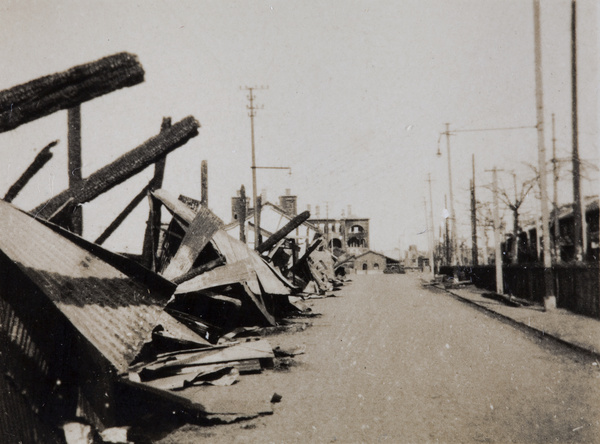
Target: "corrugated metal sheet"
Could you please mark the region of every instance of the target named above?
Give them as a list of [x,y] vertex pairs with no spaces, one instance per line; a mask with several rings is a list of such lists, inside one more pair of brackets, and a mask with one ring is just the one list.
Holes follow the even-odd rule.
[[129,277],[109,264],[7,203],[0,201],[0,250],[23,271],[26,276],[47,296],[77,330],[120,372],[125,372],[145,341],[149,340],[152,331],[167,302],[167,295],[158,293],[155,289]]

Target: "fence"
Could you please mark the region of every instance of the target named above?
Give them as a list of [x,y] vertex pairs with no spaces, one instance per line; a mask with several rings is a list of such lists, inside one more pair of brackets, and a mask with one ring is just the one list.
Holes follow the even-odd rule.
[[[557,265],[552,268],[554,287],[558,307],[567,309],[576,313],[593,317],[600,318],[600,270],[598,264],[587,264],[585,265]],[[543,267],[539,265],[511,265],[503,267],[503,280],[505,293],[537,303],[542,303],[545,293]],[[495,266],[458,266],[458,272],[461,280],[470,280],[478,287],[491,291],[495,291],[496,285]],[[453,276],[453,267],[444,266],[440,268],[440,273],[449,276]]]

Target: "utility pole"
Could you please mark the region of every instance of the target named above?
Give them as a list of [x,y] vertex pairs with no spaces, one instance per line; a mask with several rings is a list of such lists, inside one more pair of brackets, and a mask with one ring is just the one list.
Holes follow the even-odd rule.
[[449,123],[446,123],[446,130],[445,132],[447,144],[448,160],[449,193],[450,203],[451,232],[451,239],[450,243],[452,266],[457,266],[456,241],[457,234],[456,231],[456,216],[454,206],[453,186],[452,181],[451,160],[450,137]]
[[430,261],[432,277],[432,280],[435,279],[435,259],[434,255],[435,243],[435,228],[433,214],[432,188],[431,182],[431,173],[428,174],[429,196],[429,203],[430,201],[429,210],[430,208],[429,214],[431,230],[430,233],[430,246],[431,244],[430,253]]
[[577,97],[577,61],[576,16],[576,0],[571,0],[571,61],[572,101],[572,159],[573,181],[573,202],[574,224],[574,235],[575,261],[583,261],[583,252],[584,248],[582,240],[582,215],[580,173],[580,162],[578,150],[578,120]]
[[429,262],[430,269],[431,273],[431,280],[434,281],[435,275],[433,265],[433,249],[432,232],[432,228],[429,223],[429,215],[427,201],[425,197],[423,199],[424,203],[426,230],[428,238]]
[[502,261],[500,224],[499,217],[498,190],[498,185],[497,172],[500,171],[495,167],[491,170],[485,170],[493,172],[493,213],[494,235],[495,260],[496,278],[496,293],[500,294],[504,294],[503,282]]
[[254,89],[267,89],[264,87],[244,87],[244,89],[249,91],[248,98],[250,104],[246,106],[249,111],[248,115],[249,115],[251,122],[251,133],[252,163],[251,167],[252,171],[253,193],[254,219],[254,238],[255,250],[260,245],[259,238],[260,229],[258,221],[260,217],[257,213],[260,211],[257,199],[256,163],[255,150],[254,125],[254,116],[255,118],[257,108],[254,103],[255,96],[253,94]]
[[536,92],[536,107],[538,139],[538,165],[540,176],[541,206],[542,218],[543,250],[545,292],[544,301],[544,305],[545,309],[551,309],[556,308],[556,299],[554,291],[550,245],[549,214],[548,208],[547,187],[545,147],[544,134],[544,117],[543,94],[542,71],[541,37],[540,20],[540,0],[533,0],[534,36],[535,82]]
[[472,265],[477,267],[478,263],[478,254],[477,231],[476,201],[475,180],[475,158],[473,153],[472,158],[472,170],[471,193],[471,220],[472,242]]
[[329,248],[329,202],[326,202],[326,218],[325,229],[326,243],[325,247],[328,248]]
[[[445,259],[446,265],[450,265],[451,259],[450,237],[449,232],[448,218],[447,215],[444,219],[445,225],[444,223],[445,229]],[[444,195],[444,208],[447,208],[447,195]]]
[[553,208],[554,240],[554,262],[556,263],[560,262],[560,233],[558,209],[558,161],[556,151],[555,122],[555,116],[553,112],[552,117],[552,144],[553,156],[552,160],[553,168]]

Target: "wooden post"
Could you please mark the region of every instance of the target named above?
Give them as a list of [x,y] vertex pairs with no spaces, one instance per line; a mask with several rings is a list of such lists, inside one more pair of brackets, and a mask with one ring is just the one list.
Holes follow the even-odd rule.
[[256,199],[256,207],[254,210],[255,219],[254,222],[255,235],[256,237],[255,241],[256,249],[262,242],[262,235],[260,227],[261,218],[262,202],[262,197],[260,194]]
[[[68,178],[69,188],[77,188],[81,187],[82,177],[81,136],[81,107],[78,105],[68,109]],[[83,229],[83,215],[81,205],[75,204],[71,218],[71,223],[72,231],[78,235],[82,235]]]
[[245,188],[243,184],[240,189],[240,198],[238,202],[238,211],[237,211],[239,223],[240,230],[239,239],[244,243],[246,243],[245,225],[246,221],[247,213],[246,197]]
[[[161,207],[160,203],[149,195],[149,215],[144,237],[142,256],[142,262],[145,267],[156,272],[157,254],[161,224]],[[150,192],[162,188],[166,163],[166,156],[155,162],[154,176],[150,184]],[[170,117],[164,117],[161,126],[161,133],[168,130],[172,125]]]
[[208,174],[207,161],[202,159],[201,166],[201,197],[200,201],[202,206],[208,207]]

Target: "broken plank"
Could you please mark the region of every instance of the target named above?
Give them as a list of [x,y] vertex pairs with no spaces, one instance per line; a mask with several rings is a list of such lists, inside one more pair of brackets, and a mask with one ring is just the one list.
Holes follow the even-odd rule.
[[184,203],[179,200],[165,189],[159,189],[152,192],[152,195],[162,203],[172,215],[176,217],[187,226],[192,222],[195,216],[195,212]]
[[189,271],[192,267],[196,258],[214,235],[222,226],[222,221],[206,207],[200,206],[183,239],[177,251],[162,274],[167,279],[172,279],[182,275]]
[[179,285],[176,290],[176,294],[188,293],[204,289],[217,287],[234,283],[245,282],[253,278],[254,274],[248,261],[238,261],[238,262],[217,267]]
[[142,371],[150,372],[157,371],[163,371],[166,369],[176,369],[188,366],[195,366],[258,359],[274,359],[273,349],[268,341],[263,339],[241,343],[237,343],[229,347],[203,350],[193,353],[183,353],[179,355],[171,355],[165,360],[160,360],[144,366]]
[[108,165],[98,170],[90,176],[82,181],[80,187],[67,189],[35,208],[32,212],[36,217],[47,218],[68,200],[72,198],[77,205],[90,201],[136,174],[163,157],[170,152],[183,145],[198,134],[199,123],[190,115],[168,129],[149,139],[141,145],[125,154]]

